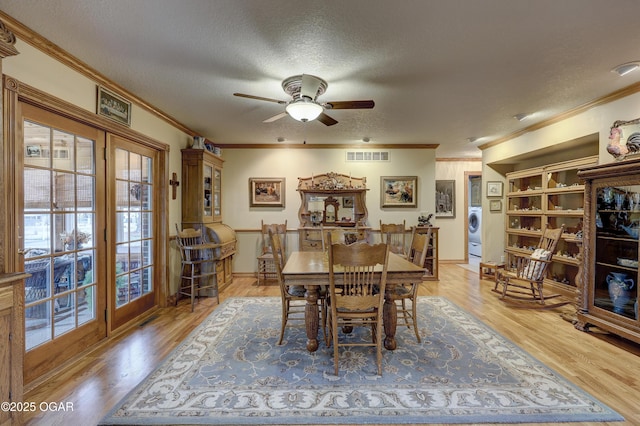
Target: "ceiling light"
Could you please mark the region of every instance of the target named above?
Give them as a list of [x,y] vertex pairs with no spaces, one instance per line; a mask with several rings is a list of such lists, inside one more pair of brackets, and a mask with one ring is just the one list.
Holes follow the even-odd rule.
[[634,71],[640,67],[640,62],[636,61],[632,61],[634,62],[630,62],[616,66],[616,67],[611,71],[616,73],[620,76],[623,76],[633,71]]
[[366,143],[370,142],[370,138],[368,137],[364,137],[363,136],[362,141]]
[[480,139],[477,137],[471,137],[467,138],[467,140],[470,144],[471,143],[478,141]]
[[323,107],[319,104],[306,97],[302,97],[293,101],[286,106],[286,112],[293,118],[298,121],[305,122],[315,120],[323,111]]
[[515,115],[512,117],[519,121],[522,121],[526,119],[531,115],[529,114],[523,113],[519,113]]
[[284,142],[285,140],[285,138],[283,137],[278,137],[277,140],[277,142]]

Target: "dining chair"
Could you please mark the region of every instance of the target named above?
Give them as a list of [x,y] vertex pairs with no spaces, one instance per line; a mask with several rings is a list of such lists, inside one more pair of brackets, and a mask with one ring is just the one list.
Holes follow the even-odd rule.
[[[422,282],[404,283],[395,287],[393,294],[394,301],[399,301],[398,312],[398,317],[403,319],[408,328],[413,328],[418,343],[421,343],[417,322],[417,301],[418,289]],[[408,260],[418,266],[423,268],[429,247],[432,229],[428,227],[425,233],[418,233],[418,227],[413,227],[410,247],[408,255]],[[410,307],[407,306],[407,302],[411,303]]]
[[406,220],[399,224],[384,224],[380,219],[380,229],[382,242],[388,244],[392,253],[395,253],[407,259],[406,244]]
[[556,303],[546,303],[550,300],[561,296],[561,294],[544,294],[543,289],[545,279],[547,274],[547,270],[563,232],[565,224],[556,229],[545,228],[541,236],[538,244],[530,254],[509,254],[513,260],[508,268],[497,270],[494,291],[499,293],[501,299],[510,304],[518,307],[539,308],[552,308],[568,304],[571,301],[563,301]]
[[287,245],[286,233],[287,229],[287,222],[285,219],[284,224],[266,224],[261,220],[262,253],[257,257],[258,263],[258,287],[261,283],[266,283],[267,280],[277,278],[275,268],[273,255],[271,252],[271,246],[268,233],[270,229],[275,233],[279,234],[282,242],[284,257],[286,257]]
[[176,223],[177,237],[177,243],[181,257],[181,281],[178,290],[176,300],[176,305],[182,295],[190,297],[191,303],[191,312],[193,312],[195,299],[200,293],[208,289],[213,289],[218,305],[219,303],[219,297],[217,285],[215,249],[220,245],[208,242],[201,229],[187,228],[181,231]]
[[[284,248],[279,234],[270,229],[268,232],[275,270],[280,289],[281,301],[281,327],[279,339],[277,345],[281,345],[284,338],[285,328],[288,326],[305,326],[305,311],[307,302],[305,296],[306,289],[303,286],[287,284],[282,273],[285,263],[284,252]],[[326,290],[320,289],[318,300],[320,304],[320,313],[324,340],[327,340],[326,323],[327,312],[326,307]]]
[[[329,248],[329,305],[328,326],[330,338],[327,343],[334,346],[334,363],[335,375],[339,374],[339,347],[371,346],[376,348],[378,375],[382,375],[382,349],[383,309],[387,275],[389,248],[388,244],[380,244],[372,245],[365,243],[356,243],[351,245],[339,244],[332,244]],[[347,340],[341,342],[338,335],[338,329],[352,328],[358,326],[366,326],[371,328],[372,342]],[[382,264],[382,270],[374,270]]]

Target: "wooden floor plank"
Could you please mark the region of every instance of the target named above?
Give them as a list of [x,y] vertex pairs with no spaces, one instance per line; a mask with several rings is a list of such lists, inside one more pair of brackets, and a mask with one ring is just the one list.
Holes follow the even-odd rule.
[[[560,313],[571,313],[571,305],[552,310],[529,310],[506,307],[491,290],[492,281],[479,280],[477,273],[452,264],[441,264],[439,281],[424,282],[418,294],[443,296],[466,310],[554,370],[624,416],[626,422],[600,423],[581,423],[581,425],[640,425],[640,407],[637,397],[640,393],[640,345],[596,330],[588,333],[581,332],[560,317]],[[182,300],[179,306],[160,309],[154,319],[141,326],[136,326],[74,362],[74,364],[27,392],[25,402],[71,402],[74,411],[26,413],[25,418],[29,425],[65,426],[71,424],[94,425],[150,372],[205,318],[216,308],[215,298],[200,300],[191,314],[188,301]],[[254,278],[237,278],[220,296],[221,302],[229,297],[244,296],[278,296],[278,285],[257,286]]]

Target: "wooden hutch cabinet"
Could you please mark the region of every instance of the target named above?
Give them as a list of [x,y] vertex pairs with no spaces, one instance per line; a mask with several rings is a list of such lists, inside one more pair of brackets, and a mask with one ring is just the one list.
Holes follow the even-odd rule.
[[586,331],[592,325],[634,341],[640,344],[640,321],[638,309],[638,278],[640,215],[640,158],[585,168],[578,173],[579,177],[585,180],[585,214],[583,266],[581,287],[579,292],[576,328]]
[[[11,274],[0,274],[0,361],[2,365],[0,376],[0,402],[7,403],[23,403],[23,364],[24,342],[24,279],[31,275],[24,273],[13,273]],[[18,410],[0,410],[0,425],[22,424],[22,413]]]
[[215,249],[218,290],[222,290],[232,282],[232,257],[235,253],[236,247],[236,238],[235,233],[229,226],[222,224],[222,179],[223,159],[205,149],[182,149],[182,228],[189,228],[202,229],[207,235],[210,242],[219,244],[219,248]]
[[580,247],[575,241],[575,236],[583,229],[584,199],[585,186],[578,176],[578,171],[582,168],[597,164],[598,156],[584,158],[513,172],[507,174],[505,251],[507,255],[507,266],[511,263],[513,255],[528,255],[539,242],[543,229],[547,227],[555,229],[564,224],[565,230],[552,259],[544,285],[568,298],[574,299],[576,290]]
[[323,247],[323,233],[331,232],[333,240],[343,242],[369,240],[371,229],[367,224],[366,191],[366,178],[353,178],[349,175],[330,173],[313,176],[309,178],[299,178],[297,190],[301,197],[301,204],[298,214],[300,222],[299,233],[299,246],[301,251],[321,251]]

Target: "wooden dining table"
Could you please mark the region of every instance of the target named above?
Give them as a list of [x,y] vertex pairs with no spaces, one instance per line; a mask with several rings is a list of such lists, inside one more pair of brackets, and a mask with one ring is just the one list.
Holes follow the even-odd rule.
[[[306,302],[305,311],[305,323],[307,338],[307,350],[312,353],[318,349],[319,309],[318,303],[319,289],[325,285],[328,291],[329,281],[329,267],[327,255],[324,251],[297,251],[290,254],[283,270],[283,275],[287,284],[304,286]],[[385,299],[383,310],[383,317],[385,337],[384,342],[385,349],[394,350],[397,347],[395,337],[397,321],[397,308],[392,295],[396,286],[406,283],[421,282],[427,271],[398,255],[393,253],[389,253]]]

